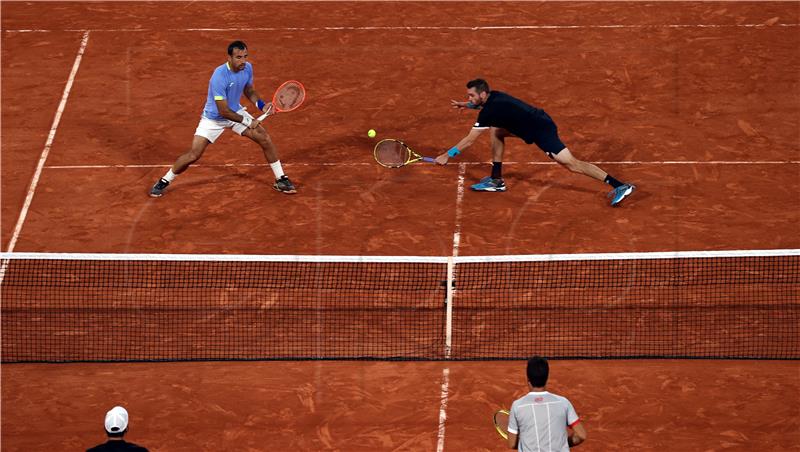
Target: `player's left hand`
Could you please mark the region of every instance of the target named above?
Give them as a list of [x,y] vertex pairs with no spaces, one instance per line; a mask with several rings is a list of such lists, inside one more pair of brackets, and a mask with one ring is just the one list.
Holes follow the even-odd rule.
[[435,163],[439,165],[446,165],[449,159],[450,158],[448,153],[446,152],[435,158]]
[[451,100],[451,106],[454,108],[458,109],[462,109],[467,108],[467,102],[462,102],[454,100]]
[[261,123],[262,122],[255,118],[254,117],[251,121],[250,125],[247,127],[250,129],[256,129]]
[[274,106],[272,102],[267,102],[262,109],[262,112],[266,113],[271,114],[274,109]]

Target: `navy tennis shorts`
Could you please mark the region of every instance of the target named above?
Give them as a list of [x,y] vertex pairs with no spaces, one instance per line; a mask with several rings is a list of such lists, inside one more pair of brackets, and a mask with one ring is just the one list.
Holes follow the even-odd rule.
[[554,122],[546,113],[542,112],[545,115],[537,121],[535,131],[533,135],[533,142],[551,158],[552,158],[566,147],[559,137],[556,124]]

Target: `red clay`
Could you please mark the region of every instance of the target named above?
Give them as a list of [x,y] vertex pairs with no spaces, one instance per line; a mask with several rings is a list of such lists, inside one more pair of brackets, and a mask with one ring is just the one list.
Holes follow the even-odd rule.
[[[34,365],[8,365],[3,367],[3,450],[14,451],[67,449],[79,450],[103,441],[102,418],[115,403],[125,405],[131,414],[130,440],[157,450],[182,451],[211,450],[436,450],[442,370],[449,367],[449,391],[445,437],[445,451],[505,449],[491,423],[491,414],[525,392],[524,362],[313,362],[239,362]],[[550,390],[570,398],[590,434],[584,451],[629,450],[677,451],[694,450],[795,450],[800,438],[800,422],[797,415],[800,389],[796,362],[702,361],[552,361]]]
[[[90,41],[15,251],[295,254],[451,255],[456,220],[459,165],[438,168],[421,165],[390,172],[372,163],[366,129],[376,128],[380,137],[400,137],[431,156],[449,147],[468,131],[474,115],[451,112],[448,100],[462,96],[466,79],[481,75],[502,89],[543,107],[556,119],[565,143],[582,159],[606,163],[599,166],[641,188],[621,209],[609,209],[603,196],[608,187],[549,165],[538,149],[511,142],[504,171],[511,190],[501,195],[466,192],[460,204],[461,255],[779,248],[800,248],[800,191],[798,89],[800,4],[794,3],[410,3],[245,3],[250,16],[218,3],[2,3],[2,8],[2,244],[7,248],[83,33],[90,28]],[[81,449],[102,441],[101,420],[106,409],[121,402],[133,415],[130,439],[157,450],[435,450],[443,366],[451,368],[445,450],[500,450],[488,415],[523,392],[521,362],[464,363],[228,362],[202,363],[2,366],[3,450]],[[572,398],[591,435],[584,450],[791,450],[800,444],[798,368],[796,362],[682,361],[585,361],[555,363],[552,389]],[[305,83],[310,98],[300,111],[273,118],[268,127],[300,192],[291,198],[272,192],[270,172],[255,145],[229,135],[210,148],[200,164],[181,176],[163,199],[148,199],[147,189],[189,144],[212,68],[223,61],[226,42],[241,38],[250,44],[258,88],[266,95],[282,80],[296,78]],[[308,30],[314,27],[555,25],[652,25],[652,27],[506,30]],[[486,138],[459,158],[458,163],[479,163],[490,159]],[[288,31],[184,31],[189,28],[249,28],[266,26],[306,28]],[[791,163],[663,165],[660,161],[796,162]],[[467,184],[487,174],[488,165],[465,166]],[[668,27],[694,24],[722,25],[718,28]],[[58,168],[99,164],[102,168]]]

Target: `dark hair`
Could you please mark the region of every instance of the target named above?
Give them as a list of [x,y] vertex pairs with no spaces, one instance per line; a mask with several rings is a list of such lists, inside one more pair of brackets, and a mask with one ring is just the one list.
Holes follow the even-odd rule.
[[477,78],[479,79],[470,80],[466,85],[467,89],[474,88],[478,94],[485,92],[489,92],[490,90],[488,83],[483,79]]
[[237,40],[229,44],[228,49],[227,48],[228,55],[232,55],[234,50],[234,49],[247,50],[247,46],[243,41]]
[[530,383],[533,387],[544,387],[547,382],[549,374],[549,366],[548,361],[544,358],[536,356],[530,358],[527,365],[527,376]]

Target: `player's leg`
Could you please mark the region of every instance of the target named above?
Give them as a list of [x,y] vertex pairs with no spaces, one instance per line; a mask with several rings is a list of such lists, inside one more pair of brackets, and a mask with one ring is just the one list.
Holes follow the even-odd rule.
[[478,183],[471,186],[472,190],[478,191],[501,192],[506,190],[506,186],[502,177],[502,165],[505,142],[505,138],[512,135],[506,130],[501,128],[491,127],[490,131],[493,161],[491,175],[482,179]]
[[[212,142],[206,136],[195,135],[193,138],[191,148],[186,152],[178,157],[176,161],[166,174],[157,181],[150,190],[150,197],[158,197],[162,196],[165,190],[178,174],[183,172],[193,163],[200,159],[208,145]],[[219,136],[217,134],[214,139]]]
[[573,172],[586,175],[600,181],[604,181],[608,175],[607,173],[595,165],[590,163],[578,160],[574,157],[569,149],[565,147],[560,151],[553,155],[553,159],[564,167]]
[[562,150],[551,156],[554,160],[569,170],[576,173],[583,174],[612,186],[614,190],[611,191],[608,196],[612,199],[611,203],[612,207],[616,205],[633,192],[636,186],[619,181],[592,163],[582,161],[575,158],[568,148],[564,147]]
[[176,175],[183,173],[189,166],[199,160],[202,156],[207,147],[211,142],[205,137],[194,135],[191,148],[185,153],[178,157],[170,170]]
[[267,161],[271,164],[279,161],[277,150],[277,148],[264,128],[260,125],[254,129],[247,129],[241,134],[255,142],[260,146]]
[[538,125],[534,141],[550,157],[567,169],[573,172],[586,175],[600,181],[611,185],[615,189],[608,195],[612,199],[611,203],[612,207],[616,205],[633,192],[635,186],[620,182],[595,165],[590,163],[581,161],[574,157],[570,151],[560,139],[555,122],[548,116],[544,117]]
[[274,189],[283,193],[289,194],[293,194],[297,192],[296,188],[289,178],[284,174],[281,163],[278,157],[277,149],[266,130],[260,125],[252,129],[248,128],[242,131],[242,135],[254,141],[261,147],[265,157],[270,165],[275,177]]

